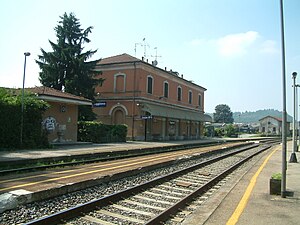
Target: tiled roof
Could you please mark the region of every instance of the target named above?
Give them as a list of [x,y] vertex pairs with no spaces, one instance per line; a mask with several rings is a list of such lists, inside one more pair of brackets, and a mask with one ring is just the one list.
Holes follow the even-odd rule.
[[176,75],[178,78],[190,83],[203,89],[205,90],[207,89],[203,87],[192,82],[179,77],[178,74],[177,74],[171,70],[169,71],[163,69],[149,63],[147,59],[145,59],[146,61],[143,59],[141,60],[128,54],[124,53],[122,54],[105,58],[99,60],[95,63],[100,67],[106,65],[114,64],[129,63],[137,62],[141,62],[154,67],[171,75],[174,76]]
[[132,56],[128,54],[124,53],[124,54],[114,56],[106,58],[104,58],[98,61],[97,64],[98,65],[110,64],[119,63],[134,62],[141,61],[141,60]]
[[76,100],[87,102],[92,102],[92,101],[83,97],[78,96],[65,92],[60,91],[53,88],[42,86],[39,87],[27,88],[25,89],[28,91],[34,93],[40,96],[43,95],[44,95],[61,98],[67,99]]
[[[283,120],[282,118],[272,116],[268,115],[270,116],[266,116],[258,120],[260,121],[265,119],[266,118],[272,118],[280,122],[284,121]],[[288,120],[287,122],[289,122]]]

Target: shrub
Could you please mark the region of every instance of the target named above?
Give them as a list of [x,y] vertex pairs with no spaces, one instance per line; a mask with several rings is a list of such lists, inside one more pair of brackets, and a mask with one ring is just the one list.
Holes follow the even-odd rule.
[[235,127],[231,124],[229,124],[225,126],[225,136],[230,137],[237,137],[237,133]]
[[125,125],[107,125],[100,122],[90,121],[79,121],[78,124],[78,139],[79,141],[88,142],[98,143],[117,142],[124,142],[126,141],[127,131],[127,126]]
[[281,180],[282,178],[282,174],[280,173],[276,173],[271,176],[272,179]]
[[32,148],[43,147],[48,146],[47,136],[42,130],[42,115],[45,110],[49,107],[47,103],[41,100],[35,99],[37,98],[33,95],[25,93],[24,97],[23,128],[23,143],[21,147],[21,140],[20,136],[21,130],[21,116],[22,118],[21,106],[22,102],[21,95],[15,95],[11,90],[7,90],[3,88],[0,88],[0,125],[0,148]]

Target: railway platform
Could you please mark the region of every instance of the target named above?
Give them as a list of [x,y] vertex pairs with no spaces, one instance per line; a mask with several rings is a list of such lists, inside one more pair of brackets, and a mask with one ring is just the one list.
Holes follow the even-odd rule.
[[200,143],[207,144],[217,142],[224,142],[224,139],[200,139],[198,140],[175,141],[163,142],[152,142],[132,141],[117,143],[89,144],[91,143],[83,144],[81,143],[69,145],[55,145],[53,148],[49,149],[12,150],[6,151],[0,151],[0,164],[11,163],[17,163],[21,161],[39,160],[48,159],[54,159],[58,160],[62,159],[66,157],[77,156],[90,155],[94,155],[98,153],[106,153],[120,151],[118,152],[135,150],[142,149],[152,149],[171,146],[176,146],[194,144]]
[[[269,153],[256,163],[254,167],[243,176],[239,181],[234,184],[234,187],[227,187],[231,189],[229,193],[221,192],[207,202],[207,208],[203,207],[191,215],[182,225],[194,225],[198,224],[213,225],[218,224],[235,225],[266,225],[270,224],[275,225],[295,225],[300,223],[299,210],[300,212],[300,152],[296,152],[298,163],[287,163],[286,190],[293,195],[283,198],[279,195],[270,195],[269,188],[269,181],[273,173],[281,173],[282,163],[282,148],[280,144],[273,154]],[[292,148],[292,143],[288,141],[287,152],[287,160],[289,160]]]

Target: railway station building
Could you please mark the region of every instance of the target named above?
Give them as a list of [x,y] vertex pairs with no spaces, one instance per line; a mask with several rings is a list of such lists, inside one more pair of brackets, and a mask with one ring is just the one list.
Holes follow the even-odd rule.
[[105,79],[103,85],[96,87],[96,102],[93,106],[93,110],[97,115],[97,120],[107,124],[126,124],[128,127],[127,139],[131,140],[171,140],[200,139],[203,133],[204,122],[211,122],[211,117],[204,113],[204,96],[205,88],[183,78],[183,76],[171,70],[163,69],[159,68],[156,61],[150,62],[147,60],[134,57],[127,54],[123,54],[99,60],[95,68],[96,72],[101,70],[102,74],[98,76]]

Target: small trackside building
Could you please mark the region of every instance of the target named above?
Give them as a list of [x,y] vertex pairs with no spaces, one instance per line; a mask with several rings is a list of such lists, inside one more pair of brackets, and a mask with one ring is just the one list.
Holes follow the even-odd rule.
[[85,98],[68,93],[64,92],[52,88],[41,86],[43,87],[26,88],[26,91],[30,92],[35,94],[37,98],[46,101],[50,106],[43,115],[43,126],[48,132],[48,142],[77,142],[77,133],[78,111],[78,106],[83,105],[92,106],[92,101]]
[[200,139],[203,133],[203,124],[207,121],[211,121],[211,117],[204,114],[204,96],[205,88],[185,79],[176,72],[166,70],[156,66],[157,62],[148,63],[148,62],[131,56],[127,54],[122,54],[98,60],[95,71],[102,71],[100,77],[105,79],[103,85],[96,87],[96,102],[93,109],[98,116],[97,120],[107,124],[127,124],[128,128],[128,133],[127,138],[133,140],[171,140]]
[[[282,133],[282,118],[278,118],[271,116],[267,116],[262,118],[259,120],[260,125],[259,128],[259,132],[264,134],[267,135],[281,135]],[[290,134],[290,122],[287,122],[286,128],[288,137]]]

